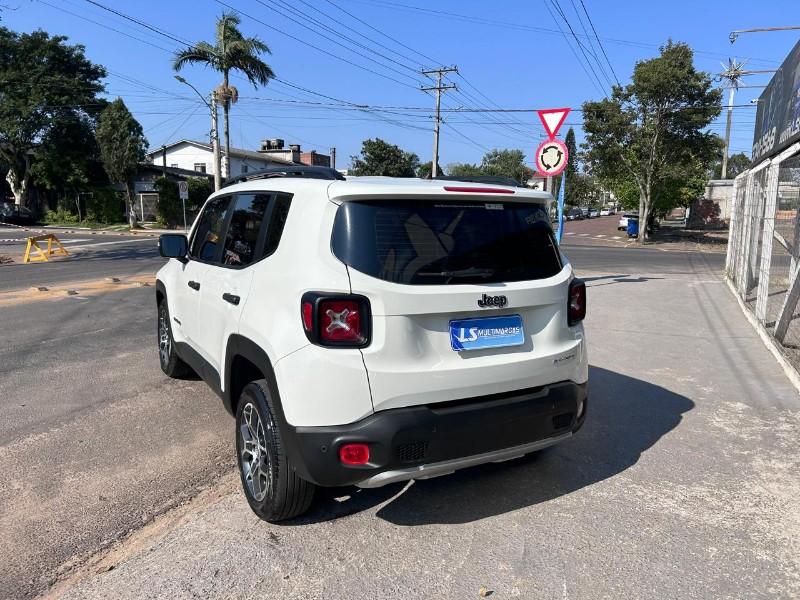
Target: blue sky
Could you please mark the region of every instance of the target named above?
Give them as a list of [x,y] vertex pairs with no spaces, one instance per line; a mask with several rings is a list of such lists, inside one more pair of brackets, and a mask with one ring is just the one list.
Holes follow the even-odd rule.
[[[688,43],[695,51],[696,68],[718,74],[729,57],[749,58],[748,69],[776,69],[800,38],[800,31],[745,33],[732,45],[728,34],[737,29],[799,25],[797,0],[702,2],[695,1],[645,2],[638,0],[510,0],[497,2],[396,0],[201,0],[168,2],[103,0],[21,0],[2,12],[2,26],[27,33],[39,28],[85,46],[88,58],[108,68],[107,91],[110,98],[121,97],[143,126],[151,148],[185,138],[208,141],[210,113],[194,92],[173,78],[172,52],[188,43],[213,40],[215,18],[231,7],[241,13],[243,34],[266,41],[273,53],[265,58],[278,78],[257,91],[241,76],[233,79],[241,98],[232,110],[231,144],[235,147],[258,149],[261,139],[278,138],[326,154],[337,148],[337,168],[347,168],[351,156],[360,152],[362,140],[379,137],[429,162],[432,154],[435,96],[418,88],[435,84],[418,71],[456,65],[459,73],[445,76],[444,82],[459,87],[443,93],[444,119],[440,141],[440,163],[479,163],[489,149],[523,149],[530,164],[545,131],[534,109],[573,107],[609,94],[610,80],[628,84],[635,62],[657,56],[659,47],[670,38]],[[736,93],[730,151],[751,153],[756,105],[751,104],[761,89],[742,89]],[[191,65],[179,73],[204,93],[221,82],[218,73]],[[572,124],[581,142],[581,114],[572,112],[559,136]],[[746,85],[766,85],[772,74],[747,76]],[[711,129],[724,136],[725,111]],[[586,48],[588,61],[570,32],[570,26]],[[139,20],[138,24],[111,11]]]

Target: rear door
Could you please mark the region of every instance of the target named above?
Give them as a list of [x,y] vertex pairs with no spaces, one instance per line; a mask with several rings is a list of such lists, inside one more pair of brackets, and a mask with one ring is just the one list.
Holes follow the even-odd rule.
[[543,201],[507,202],[491,197],[465,200],[431,199],[344,202],[337,215],[332,246],[335,255],[348,264],[353,292],[370,298],[373,317],[373,341],[363,352],[376,410],[486,395],[553,382],[553,360],[576,346],[575,336],[568,333],[564,314],[571,271],[562,261]]

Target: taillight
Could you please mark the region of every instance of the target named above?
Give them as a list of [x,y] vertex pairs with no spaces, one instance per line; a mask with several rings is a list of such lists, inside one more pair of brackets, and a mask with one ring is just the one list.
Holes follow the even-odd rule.
[[585,284],[582,280],[575,279],[570,283],[567,310],[568,316],[568,325],[571,326],[583,320],[586,314],[586,289]]
[[304,330],[310,342],[318,345],[334,347],[353,347],[362,348],[370,343],[371,315],[369,302],[366,297],[357,295],[338,295],[309,292],[304,294],[301,303],[301,313]]
[[319,331],[321,339],[328,342],[361,342],[362,338],[360,320],[359,303],[351,300],[324,300],[319,303],[320,320]]
[[350,443],[339,446],[339,456],[341,463],[349,465],[363,465],[368,463],[370,455],[369,446],[363,443]]

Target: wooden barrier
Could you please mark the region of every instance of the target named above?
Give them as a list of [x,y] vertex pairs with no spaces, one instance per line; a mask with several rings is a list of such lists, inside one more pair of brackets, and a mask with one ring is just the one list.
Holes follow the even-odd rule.
[[[50,256],[54,254],[61,254],[68,255],[67,251],[55,236],[51,234],[46,234],[27,238],[27,245],[23,261],[23,263],[42,261],[49,261]],[[38,243],[43,241],[47,241],[46,251],[43,251]],[[31,256],[31,249],[37,250],[40,256]],[[53,249],[53,242],[57,245],[57,249]]]

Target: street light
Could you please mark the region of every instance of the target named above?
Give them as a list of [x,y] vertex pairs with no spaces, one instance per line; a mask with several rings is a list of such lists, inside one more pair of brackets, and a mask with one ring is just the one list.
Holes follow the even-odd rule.
[[800,26],[787,26],[783,27],[777,27],[761,28],[751,29],[737,30],[730,32],[729,39],[731,43],[735,43],[740,33],[759,32],[776,31],[795,30],[800,29]]
[[215,191],[219,190],[221,186],[221,167],[219,143],[217,119],[216,95],[213,91],[210,95],[211,100],[210,104],[203,95],[190,83],[184,78],[176,74],[174,78],[178,81],[190,87],[201,99],[211,111],[212,121],[211,137],[214,166],[214,183]]

